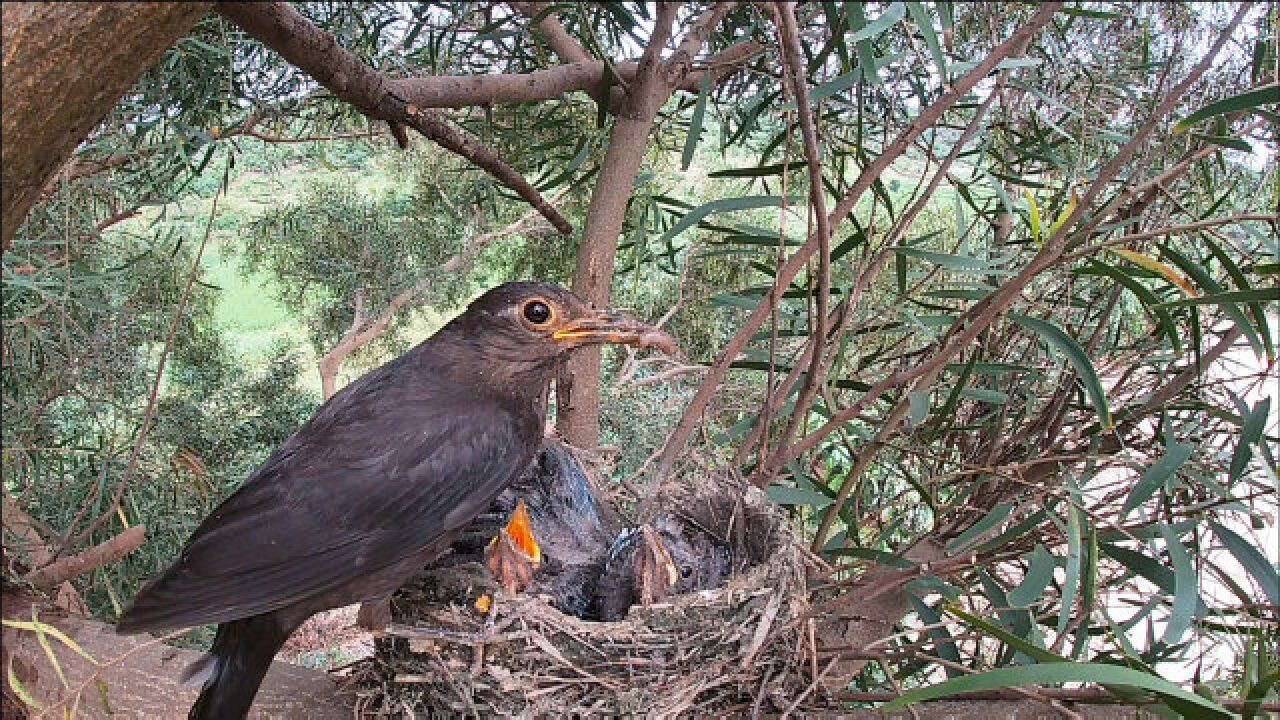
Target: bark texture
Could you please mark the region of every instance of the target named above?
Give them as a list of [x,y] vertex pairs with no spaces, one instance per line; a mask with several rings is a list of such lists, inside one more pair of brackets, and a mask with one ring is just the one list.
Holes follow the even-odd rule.
[[[690,74],[693,58],[701,51],[710,34],[731,8],[728,3],[717,3],[706,10],[689,28],[677,49],[665,61],[660,54],[671,33],[677,10],[672,4],[660,5],[653,31],[614,124],[583,229],[573,281],[573,291],[599,306],[609,305],[614,262],[627,205],[656,114],[675,90],[681,87]],[[594,448],[599,444],[600,390],[600,348],[590,347],[571,356],[558,383],[557,431],[566,442],[577,447]],[[554,16],[546,15],[539,27],[546,34],[546,21]],[[570,51],[556,47],[558,54]]]
[[[5,620],[31,622],[33,606],[41,622],[53,625],[102,666],[97,676],[105,690],[100,690],[92,674],[99,668],[49,634],[45,637],[67,682],[65,687],[33,631],[7,626],[3,630],[4,666],[11,667],[23,690],[42,704],[48,717],[61,717],[56,704],[73,700],[77,690],[80,696],[75,718],[184,718],[200,687],[181,683],[179,677],[183,669],[202,654],[196,651],[172,647],[143,636],[120,636],[107,624],[67,614],[36,602],[29,596],[6,590],[3,597]],[[249,718],[312,718],[326,720],[353,717],[349,701],[339,694],[337,684],[323,672],[276,661],[272,666],[257,697]],[[6,680],[5,695],[10,713],[19,702]]]
[[203,14],[212,3],[173,3],[120,2],[52,3],[3,3],[3,117],[2,242],[7,251],[18,228],[51,176],[67,161],[74,149],[104,117],[147,67]]

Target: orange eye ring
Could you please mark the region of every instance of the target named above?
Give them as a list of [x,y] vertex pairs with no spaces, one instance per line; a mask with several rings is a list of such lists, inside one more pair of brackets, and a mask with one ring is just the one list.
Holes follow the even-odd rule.
[[539,328],[549,326],[556,315],[550,303],[541,298],[534,298],[525,302],[521,308],[521,317],[530,327]]

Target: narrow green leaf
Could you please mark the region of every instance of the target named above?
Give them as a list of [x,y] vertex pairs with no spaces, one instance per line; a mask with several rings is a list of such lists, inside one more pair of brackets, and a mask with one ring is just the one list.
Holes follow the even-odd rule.
[[[717,213],[780,206],[784,199],[780,196],[769,195],[726,198],[716,200],[706,203],[691,210],[663,234],[659,241],[663,244],[667,243],[708,216]],[[787,198],[787,203],[793,206],[804,202],[804,198],[798,197]]]
[[[1248,277],[1231,256],[1223,247],[1207,234],[1201,234],[1201,240],[1210,250],[1211,254],[1217,259],[1239,290],[1249,290],[1253,289]],[[1270,324],[1267,313],[1267,305],[1263,302],[1252,302],[1247,305],[1254,319],[1254,323],[1262,340],[1267,358],[1269,362],[1275,359],[1275,348],[1270,329]]]
[[858,59],[857,67],[861,70],[864,81],[869,84],[877,85],[882,81],[875,69],[875,56],[871,41],[867,39],[854,40],[853,38],[869,26],[863,3],[854,2],[844,4],[849,14],[850,27],[854,32],[846,37],[846,42],[855,42],[856,52]]
[[1220,292],[1191,298],[1184,298],[1160,303],[1161,307],[1175,307],[1209,305],[1234,305],[1240,303],[1269,302],[1280,301],[1280,288],[1254,288],[1256,289]]
[[960,672],[955,666],[961,665],[961,659],[952,637],[941,621],[941,617],[935,609],[924,602],[914,594],[908,594],[908,598],[921,621],[928,627],[926,633],[933,642],[938,656],[950,661],[954,666],[944,666],[949,678],[954,678],[960,676]]
[[[950,418],[959,402],[961,393],[966,387],[974,369],[979,353],[974,353],[964,366],[954,384],[952,389],[939,412],[939,417]],[[954,370],[950,365],[947,370]]]
[[[862,69],[855,68],[828,81],[816,85],[811,88],[809,96],[809,103],[811,107],[816,105],[820,101],[839,94],[856,85],[862,77]],[[782,111],[796,109],[796,103],[792,101],[781,106]]]
[[1194,706],[1207,717],[1229,719],[1232,715],[1219,704],[1203,698],[1159,677],[1130,668],[1111,665],[1068,662],[1055,662],[1042,664],[1001,668],[950,680],[910,692],[880,707],[882,711],[896,710],[913,703],[974,691],[1042,684],[1054,684],[1070,682],[1102,683],[1140,688],[1167,698],[1180,700]]
[[1144,472],[1131,491],[1121,512],[1122,519],[1128,516],[1130,512],[1150,498],[1157,490],[1165,488],[1170,479],[1192,455],[1194,447],[1188,443],[1175,442],[1165,448],[1165,453]]
[[1041,220],[1039,210],[1034,197],[1029,190],[1024,189],[1023,193],[1029,209],[1029,225],[1031,237],[1038,247],[1042,245],[1044,239],[1041,233]]
[[971,543],[988,531],[996,527],[1007,518],[1014,506],[1010,501],[999,504],[990,510],[986,515],[948,543],[947,548],[949,552],[954,553],[961,552]]
[[732,168],[710,172],[706,175],[710,178],[740,178],[747,177],[751,178],[782,175],[784,171],[793,171],[802,169],[807,166],[807,162],[803,160],[797,160],[789,163],[779,163],[754,167]]
[[1081,621],[1078,625],[1071,655],[1073,659],[1078,659],[1088,645],[1089,634],[1092,626],[1093,605],[1096,598],[1097,585],[1098,551],[1097,527],[1085,517],[1088,531],[1086,540],[1083,544],[1084,561],[1081,568],[1080,609]]
[[699,140],[702,133],[702,127],[709,93],[711,86],[711,72],[703,73],[703,81],[694,108],[681,158],[681,171],[687,170],[690,165]]
[[1170,616],[1167,621],[1165,633],[1162,637],[1162,642],[1167,645],[1176,644],[1190,627],[1199,601],[1197,578],[1188,553],[1178,536],[1165,524],[1160,524],[1160,530],[1166,544],[1175,576],[1175,592]]
[[975,257],[936,252],[913,247],[900,246],[893,248],[896,254],[921,259],[947,269],[962,272],[985,275],[991,274],[1006,275],[1013,274],[1008,271],[995,268],[987,260]]
[[1089,259],[1088,270],[1111,278],[1135,296],[1143,307],[1156,321],[1164,335],[1169,339],[1175,356],[1180,357],[1182,353],[1182,346],[1176,323],[1168,311],[1160,305],[1160,301],[1153,292],[1138,280],[1119,268],[1095,259]]
[[1244,473],[1252,456],[1253,446],[1261,441],[1270,412],[1271,398],[1267,397],[1259,401],[1245,418],[1238,442],[1232,456],[1229,472],[1229,479],[1233,482],[1239,479]]
[[1082,513],[1078,506],[1080,501],[1080,493],[1073,476],[1067,475],[1069,495],[1065,534],[1067,542],[1067,550],[1064,582],[1062,587],[1057,632],[1064,633],[1074,613],[1074,606],[1079,585],[1081,562]]
[[1195,132],[1191,132],[1191,136],[1212,144],[1246,153],[1252,153],[1253,149],[1249,143],[1239,138],[1224,136],[1208,135]]
[[824,508],[832,503],[832,499],[814,490],[805,488],[776,485],[771,485],[766,488],[766,494],[775,502],[781,505],[801,505],[812,506],[815,510]]
[[39,710],[44,707],[22,683],[17,676],[13,667],[13,657],[10,655],[6,670],[8,685],[21,702],[33,709]]
[[1267,695],[1280,681],[1280,666],[1261,676],[1247,694],[1241,716],[1241,720],[1250,720],[1257,715],[1263,701]]
[[1099,547],[1102,552],[1118,562],[1130,571],[1150,581],[1163,591],[1171,595],[1175,592],[1175,578],[1173,572],[1155,559],[1137,551],[1109,543],[1100,543]]
[[1042,522],[1049,516],[1045,509],[1040,509],[1013,525],[997,536],[972,548],[972,552],[979,554],[987,553],[1000,548],[1018,539],[1039,527]]
[[923,38],[938,69],[939,77],[945,82],[948,77],[947,63],[931,18],[923,4],[919,2],[907,2],[906,7]]
[[1025,607],[1029,606],[1042,597],[1044,591],[1052,579],[1056,563],[1054,556],[1041,544],[1037,543],[1031,555],[1026,573],[1022,583],[1008,593],[1008,599],[1011,606],[1018,607]]
[[1096,19],[1122,19],[1126,16],[1118,13],[1086,8],[1071,6],[1062,7],[1063,14]]
[[[1221,285],[1216,281],[1205,267],[1179,252],[1167,244],[1159,244],[1160,252],[1195,280],[1198,285],[1206,291],[1206,295],[1195,300],[1202,300],[1206,297],[1227,295]],[[1263,358],[1267,350],[1253,327],[1234,300],[1221,303],[1222,310],[1244,333],[1257,355]],[[1193,309],[1193,331],[1199,331],[1200,324],[1194,315],[1195,309],[1200,303],[1188,303]],[[1249,302],[1258,298],[1246,297],[1238,301]],[[1201,345],[1197,341],[1196,348]]]
[[1040,338],[1066,356],[1084,386],[1104,430],[1112,429],[1113,422],[1104,391],[1097,373],[1082,347],[1072,338],[1059,328],[1045,321],[1028,316],[1010,313],[1010,320],[1036,333]]
[[928,415],[930,404],[930,393],[926,391],[910,391],[908,395],[909,407],[907,415],[911,426],[919,426]]
[[1262,588],[1272,606],[1280,606],[1280,572],[1262,553],[1247,540],[1228,528],[1215,521],[1210,521],[1210,525],[1215,535],[1235,558]]
[[874,20],[867,23],[860,29],[852,33],[846,38],[846,42],[859,42],[872,38],[888,29],[903,19],[906,9],[903,2],[893,2],[887,10]]
[[961,395],[966,398],[993,405],[1000,406],[1007,404],[1009,397],[1007,393],[991,390],[970,387],[962,390]]
[[993,623],[982,618],[972,615],[949,604],[946,608],[946,612],[958,618],[965,623],[988,634],[1041,663],[1048,663],[1067,662],[1068,660],[1013,634]]
[[1270,104],[1280,103],[1280,83],[1271,83],[1206,105],[1185,118],[1177,122],[1173,127],[1173,133],[1179,133],[1184,132],[1192,126],[1208,118],[1240,110],[1248,109]]

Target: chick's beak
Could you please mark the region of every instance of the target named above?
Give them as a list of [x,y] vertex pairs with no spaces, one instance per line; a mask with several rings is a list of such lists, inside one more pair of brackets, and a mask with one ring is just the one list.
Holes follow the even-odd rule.
[[667,333],[652,325],[613,311],[605,311],[570,320],[551,335],[554,340],[571,347],[596,343],[626,344],[642,348],[655,347],[669,355],[675,354],[677,347],[675,340]]
[[642,543],[637,555],[638,594],[641,604],[647,605],[666,597],[679,578],[679,572],[659,536],[647,524],[642,529]]
[[[485,564],[499,584],[510,594],[514,594],[530,584],[533,578],[533,573],[541,563],[541,550],[534,538],[527,511],[522,500],[519,500],[510,520],[497,534],[484,550]],[[487,607],[483,608],[476,606],[482,613],[487,612]]]
[[514,545],[526,554],[535,568],[541,563],[541,549],[534,538],[527,510],[522,499],[520,498],[509,521],[504,530],[512,540]]

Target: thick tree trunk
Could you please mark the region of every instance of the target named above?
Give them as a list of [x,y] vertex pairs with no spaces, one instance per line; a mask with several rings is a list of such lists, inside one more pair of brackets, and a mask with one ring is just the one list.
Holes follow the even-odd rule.
[[[612,276],[617,247],[617,239],[622,229],[626,205],[643,156],[649,132],[660,101],[656,106],[619,117],[611,134],[611,139],[590,204],[579,249],[573,284],[576,293],[599,306],[606,307],[610,304]],[[599,442],[600,388],[599,384],[601,351],[599,347],[589,347],[572,354],[560,382],[563,386],[557,398],[568,398],[567,405],[557,408],[557,431],[565,441],[577,447],[594,448]]]
[[[731,7],[729,3],[718,3],[705,10],[689,28],[676,51],[664,61],[660,55],[676,18],[676,4],[660,4],[652,35],[614,125],[587,216],[579,249],[573,284],[574,291],[599,306],[609,305],[613,267],[626,209],[654,119],[664,103],[689,75],[692,60]],[[570,359],[558,386],[557,431],[566,442],[577,447],[595,448],[599,441],[600,391],[600,349],[592,348],[578,352]],[[547,15],[540,27],[546,32]]]
[[89,2],[83,3],[16,2],[3,4],[3,112],[2,243],[6,251],[15,233],[51,176],[140,76],[173,42],[204,14],[212,3]]

